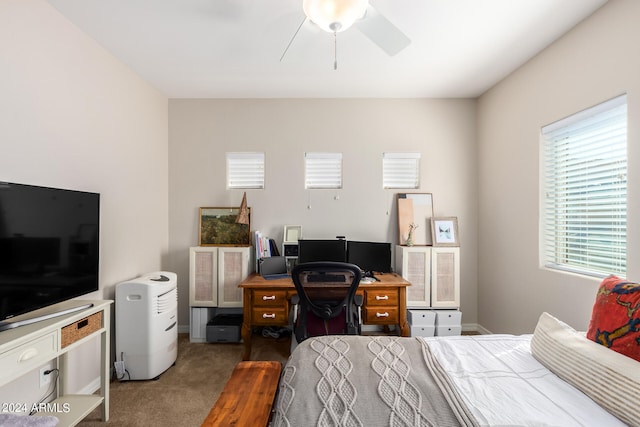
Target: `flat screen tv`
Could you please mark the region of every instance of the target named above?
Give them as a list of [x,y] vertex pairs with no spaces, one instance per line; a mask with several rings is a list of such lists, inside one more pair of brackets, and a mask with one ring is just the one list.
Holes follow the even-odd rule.
[[100,194],[4,182],[0,182],[0,330],[7,329],[15,326],[11,319],[17,316],[98,290]]
[[346,244],[345,240],[338,239],[334,240],[299,239],[298,242],[298,261],[301,263],[323,261],[346,262]]
[[347,261],[360,267],[365,272],[371,274],[375,272],[386,273],[392,271],[391,266],[391,243],[375,242],[347,241]]

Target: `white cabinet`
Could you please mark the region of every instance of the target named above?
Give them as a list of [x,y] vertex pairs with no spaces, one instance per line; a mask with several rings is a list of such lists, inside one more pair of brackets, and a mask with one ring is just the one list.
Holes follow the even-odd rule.
[[242,307],[242,291],[238,286],[249,274],[251,270],[250,247],[190,247],[189,299],[190,307]]
[[206,325],[217,308],[243,308],[243,294],[238,285],[247,278],[253,270],[252,265],[251,247],[219,247],[190,247],[189,274],[190,335],[190,342],[206,342]]
[[396,246],[396,271],[405,279],[410,282],[411,286],[407,288],[407,308],[458,308],[460,304],[460,247],[402,246]]
[[[34,316],[56,315],[55,317],[0,332],[0,387],[5,387],[8,383],[37,368],[47,361],[55,360],[60,371],[55,399],[46,408],[69,408],[64,410],[47,413],[38,411],[39,415],[56,416],[59,420],[58,427],[74,426],[97,407],[101,405],[101,418],[105,423],[109,418],[109,392],[111,301],[94,301],[71,300],[47,307],[25,315],[19,316],[11,320],[17,321]],[[69,394],[68,379],[73,376],[73,370],[79,368],[68,361],[68,353],[94,338],[100,339],[100,391],[93,394]]]

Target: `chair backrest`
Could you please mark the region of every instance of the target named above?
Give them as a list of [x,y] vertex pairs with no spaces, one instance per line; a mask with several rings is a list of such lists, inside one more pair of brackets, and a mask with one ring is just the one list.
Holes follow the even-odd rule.
[[[292,277],[299,299],[300,308],[297,321],[293,328],[297,341],[301,342],[310,336],[332,333],[358,334],[359,327],[356,323],[356,314],[354,310],[354,299],[361,277],[361,271],[359,267],[353,264],[338,262],[310,262],[296,265],[292,271]],[[314,318],[320,320],[323,324],[324,333],[311,325]]]

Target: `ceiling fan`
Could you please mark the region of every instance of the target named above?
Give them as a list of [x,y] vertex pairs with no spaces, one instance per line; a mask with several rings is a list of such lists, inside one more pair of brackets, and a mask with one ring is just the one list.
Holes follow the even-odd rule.
[[369,4],[369,0],[302,0],[305,17],[292,37],[279,60],[282,61],[297,35],[308,20],[323,30],[334,35],[334,69],[337,69],[337,33],[344,31],[352,26],[356,28],[389,55],[394,56],[408,46],[412,42],[401,30]]

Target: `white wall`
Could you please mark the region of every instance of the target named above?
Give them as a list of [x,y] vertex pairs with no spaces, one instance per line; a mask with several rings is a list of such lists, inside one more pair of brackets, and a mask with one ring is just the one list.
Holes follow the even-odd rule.
[[640,225],[640,202],[637,196],[640,192],[640,121],[640,57],[638,53],[640,2],[633,0],[611,0],[602,8],[528,63],[482,96],[479,101],[478,137],[479,143],[479,260],[478,309],[479,323],[491,332],[523,333],[532,332],[541,311],[547,311],[559,317],[576,328],[586,329],[599,280],[544,269],[539,266],[539,133],[542,126],[623,93],[628,93],[628,171],[628,278],[640,280],[640,241],[638,232]]
[[[168,248],[168,102],[166,97],[137,76],[74,26],[43,0],[0,0],[0,181],[5,181],[97,192],[101,195],[100,290],[87,297],[101,299],[113,299],[115,284],[143,273],[160,269]],[[78,356],[75,365],[82,367],[71,383],[71,389],[81,389],[97,377],[95,347],[84,350],[90,358]],[[11,402],[40,396],[41,390],[30,387],[37,382],[37,375],[11,387]],[[87,358],[95,363],[87,365]]]
[[[476,105],[474,100],[372,99],[282,99],[278,100],[169,100],[170,268],[184,278],[188,278],[188,247],[198,245],[198,207],[239,206],[243,191],[226,189],[225,153],[235,151],[264,151],[266,158],[266,189],[247,191],[248,204],[252,209],[252,229],[260,231],[282,243],[283,225],[301,225],[304,238],[333,238],[337,235],[345,235],[347,239],[397,242],[397,216],[395,206],[395,191],[382,189],[381,164],[383,151],[417,151],[422,153],[420,192],[433,192],[435,214],[439,216],[458,216],[461,241],[463,323],[476,323],[477,232],[476,143]],[[343,190],[304,190],[304,155],[305,151],[334,151],[343,153]],[[179,325],[188,326],[188,289],[183,285],[179,295]]]

